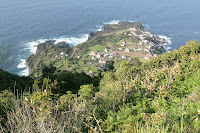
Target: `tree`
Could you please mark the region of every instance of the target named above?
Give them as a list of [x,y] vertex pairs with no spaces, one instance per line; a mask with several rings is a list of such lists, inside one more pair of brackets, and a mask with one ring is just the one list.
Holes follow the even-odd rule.
[[79,88],[81,88],[78,92],[80,96],[80,98],[87,101],[92,99],[93,98],[95,93],[95,89],[92,84],[88,85],[83,85]]
[[142,63],[140,62],[138,58],[134,58],[133,61],[133,66],[136,67],[140,67]]
[[56,71],[56,67],[53,66],[53,64],[51,64],[48,66],[45,65],[42,69],[42,72],[43,74],[48,73],[49,74],[50,73],[54,73]]
[[114,61],[112,60],[110,60],[106,62],[106,66],[105,67],[106,70],[110,71],[114,69]]

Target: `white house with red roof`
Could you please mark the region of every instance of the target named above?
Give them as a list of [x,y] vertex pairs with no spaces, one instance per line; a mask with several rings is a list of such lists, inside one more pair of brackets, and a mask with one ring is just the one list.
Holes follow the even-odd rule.
[[148,53],[147,55],[149,56],[153,56],[152,53]]
[[98,53],[96,56],[97,59],[100,59],[101,57],[102,56]]
[[144,49],[144,52],[149,52],[149,49],[145,48],[147,49]]
[[153,57],[152,53],[149,53],[143,58],[147,59],[151,59]]
[[107,61],[103,58],[102,57],[99,61],[99,63],[105,64],[106,62]]
[[154,42],[150,42],[149,45],[154,45]]
[[106,53],[108,53],[108,49],[106,47],[104,51]]
[[122,50],[124,48],[119,47],[121,48],[118,48],[118,50]]
[[97,52],[98,51],[94,50],[90,52],[89,55],[96,56]]
[[137,28],[135,27],[129,29],[132,31],[137,31]]
[[67,71],[72,71],[74,69],[70,68],[67,68]]
[[121,46],[125,46],[126,44],[125,40]]
[[138,34],[134,32],[131,32],[132,35],[137,36],[138,36]]
[[139,45],[143,45],[143,41],[139,41]]
[[122,59],[126,59],[126,56],[124,55],[122,55]]
[[144,58],[147,59],[151,59],[153,57],[151,56],[146,55]]
[[104,57],[108,57],[110,55],[108,54],[104,54]]
[[130,52],[130,49],[129,48],[125,48],[124,52]]
[[150,42],[147,40],[142,41],[146,44]]

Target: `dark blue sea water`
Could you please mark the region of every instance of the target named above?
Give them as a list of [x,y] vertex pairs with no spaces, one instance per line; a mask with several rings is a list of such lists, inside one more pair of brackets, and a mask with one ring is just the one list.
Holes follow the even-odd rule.
[[171,50],[176,49],[185,44],[187,41],[195,39],[200,40],[200,7],[199,9],[200,1],[198,0],[125,0],[56,0],[52,1],[48,0],[0,0],[0,41],[4,41],[4,44],[11,44],[14,48],[12,56],[16,58],[16,62],[6,70],[21,75],[27,75],[27,70],[23,63],[25,58],[35,51],[35,45],[48,39],[55,39],[58,41],[67,41],[72,44],[76,45],[82,42],[86,41],[88,33],[99,29],[103,25],[109,23],[115,23],[119,21],[126,20],[138,22],[142,22],[146,29],[157,35],[162,35],[169,40],[171,39],[172,43],[170,44]]

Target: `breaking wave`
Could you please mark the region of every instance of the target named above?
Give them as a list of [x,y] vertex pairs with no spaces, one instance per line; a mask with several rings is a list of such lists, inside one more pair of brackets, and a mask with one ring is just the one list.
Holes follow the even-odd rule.
[[163,35],[158,35],[159,38],[165,39],[168,43],[167,42],[168,46],[170,44],[172,44],[171,38],[168,37]]

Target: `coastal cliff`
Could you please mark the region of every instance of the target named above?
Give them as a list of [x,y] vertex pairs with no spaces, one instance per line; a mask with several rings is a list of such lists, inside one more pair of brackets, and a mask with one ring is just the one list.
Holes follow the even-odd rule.
[[56,44],[54,40],[50,40],[43,43],[40,43],[37,47],[36,53],[31,55],[26,59],[26,63],[29,69],[30,74],[31,73],[34,73],[35,70],[40,71],[41,71],[42,67],[46,65],[54,64],[56,61],[56,59],[61,58],[68,57],[70,54],[72,50],[70,49],[72,49],[67,42],[61,42]]

